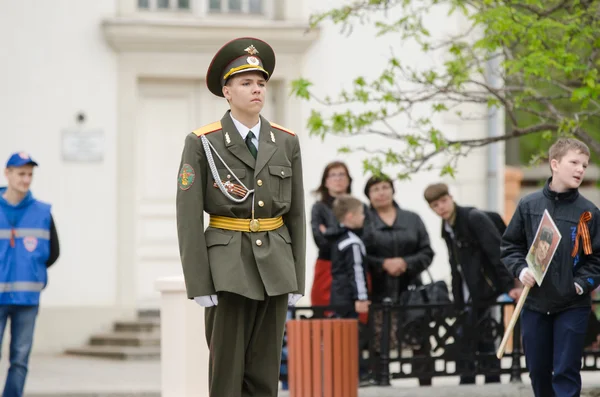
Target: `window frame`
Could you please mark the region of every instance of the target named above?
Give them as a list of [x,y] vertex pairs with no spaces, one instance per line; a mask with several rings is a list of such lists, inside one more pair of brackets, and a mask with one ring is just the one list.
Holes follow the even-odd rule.
[[149,8],[140,8],[138,0],[134,0],[134,6],[138,13],[144,13],[153,15],[160,14],[179,14],[216,20],[236,18],[253,19],[262,19],[260,18],[274,19],[275,11],[275,1],[282,1],[280,0],[262,0],[261,8],[261,12],[250,12],[250,0],[241,0],[241,11],[229,12],[229,0],[219,0],[221,4],[221,11],[212,11],[210,8],[210,0],[189,0],[189,8],[178,8],[178,0],[168,0],[169,8],[158,8],[158,0],[147,0]]

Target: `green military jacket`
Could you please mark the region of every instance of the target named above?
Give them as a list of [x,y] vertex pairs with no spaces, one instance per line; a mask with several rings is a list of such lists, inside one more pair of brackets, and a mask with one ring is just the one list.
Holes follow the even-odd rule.
[[[261,123],[257,159],[253,157],[233,122],[228,111],[220,121],[194,131],[186,137],[180,165],[176,203],[178,239],[187,293],[189,298],[214,294],[219,291],[231,292],[256,300],[263,300],[265,291],[270,296],[289,293],[304,294],[305,282],[305,212],[301,154],[298,137],[292,132],[269,122],[261,116]],[[236,183],[233,172],[248,189],[255,189],[255,218],[268,218],[283,217],[284,225],[274,231],[243,232],[219,229],[208,227],[205,231],[204,214],[246,219],[251,219],[252,195],[239,204],[226,197],[214,183],[201,138],[202,134],[207,138],[221,157],[223,162],[212,152],[221,181]],[[223,161],[231,170],[227,170]]]

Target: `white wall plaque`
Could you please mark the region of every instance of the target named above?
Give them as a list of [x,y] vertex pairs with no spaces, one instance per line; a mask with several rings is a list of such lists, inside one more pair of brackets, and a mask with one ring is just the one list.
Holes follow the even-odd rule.
[[62,130],[62,157],[64,161],[83,162],[102,162],[104,155],[104,133],[100,130]]

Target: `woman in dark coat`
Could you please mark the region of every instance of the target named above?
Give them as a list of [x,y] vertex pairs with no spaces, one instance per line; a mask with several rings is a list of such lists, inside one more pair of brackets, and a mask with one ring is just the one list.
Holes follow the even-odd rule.
[[311,224],[314,241],[319,250],[317,259],[314,270],[314,277],[311,292],[311,306],[327,306],[330,302],[331,278],[331,244],[335,242],[326,237],[327,229],[337,229],[338,223],[332,211],[332,205],[335,198],[341,194],[350,194],[352,179],[345,163],[337,161],[328,164],[325,168],[322,177],[320,186],[314,192],[319,195],[319,200],[313,205],[311,213]]
[[[363,237],[367,252],[367,261],[371,277],[371,300],[373,304],[381,303],[384,299],[388,298],[395,303],[399,302],[401,294],[406,291],[411,284],[420,284],[420,273],[428,268],[432,262],[434,255],[426,228],[419,215],[413,212],[402,209],[394,200],[394,188],[393,181],[386,175],[372,176],[366,183],[364,192],[371,204],[366,218]],[[376,351],[378,350],[381,328],[381,312],[376,312],[369,318],[373,318],[376,333],[375,337]],[[390,337],[390,349],[401,349],[397,341],[397,316],[393,316],[392,323],[392,333]],[[420,378],[421,385],[431,384],[431,378]],[[415,350],[416,355],[427,348],[423,345],[420,350]]]

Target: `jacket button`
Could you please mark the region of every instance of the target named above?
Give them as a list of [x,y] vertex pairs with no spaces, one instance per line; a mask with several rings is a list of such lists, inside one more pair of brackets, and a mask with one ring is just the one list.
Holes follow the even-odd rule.
[[258,246],[262,246],[262,242],[259,238],[257,241],[256,239],[256,245]]
[[263,185],[263,183],[261,179],[259,179],[258,181],[257,179],[257,184],[259,187]]
[[259,207],[264,207],[264,203],[262,200],[258,202]]
[[285,173],[282,169],[281,174],[281,175],[285,175]]
[[231,175],[229,173],[227,176],[228,179],[231,179]]

